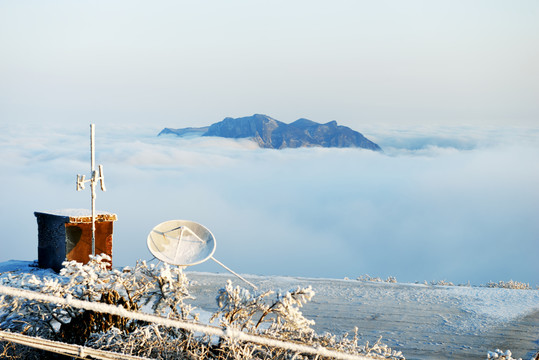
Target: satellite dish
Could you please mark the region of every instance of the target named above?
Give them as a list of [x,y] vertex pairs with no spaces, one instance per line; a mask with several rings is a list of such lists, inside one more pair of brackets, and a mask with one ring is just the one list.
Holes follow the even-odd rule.
[[149,234],[147,240],[147,245],[151,253],[158,259],[167,263],[180,266],[190,266],[202,263],[212,257],[216,247],[215,239],[212,233],[205,227],[200,224],[191,221],[181,220],[170,220],[155,226]]
[[216,246],[216,240],[211,231],[202,225],[192,221],[182,220],[171,220],[159,224],[152,229],[147,238],[147,245],[150,252],[158,259],[169,264],[180,266],[190,266],[199,264],[211,259],[231,273],[250,285],[256,290],[257,287],[213,257]]

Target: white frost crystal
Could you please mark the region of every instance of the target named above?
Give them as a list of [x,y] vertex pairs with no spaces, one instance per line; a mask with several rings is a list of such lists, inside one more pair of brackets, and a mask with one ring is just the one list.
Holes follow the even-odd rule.
[[[512,353],[509,349],[504,352],[499,349],[494,350],[496,351],[489,351],[487,354],[487,359],[491,359],[510,360],[517,360],[517,359],[512,358]],[[518,360],[521,360],[523,359],[519,358]]]
[[[352,356],[358,355],[381,359],[404,359],[402,353],[394,350],[381,343],[381,338],[372,346],[358,346],[357,327],[353,339],[327,334],[317,335],[311,327],[315,322],[304,317],[300,310],[315,294],[310,286],[280,293],[269,291],[253,293],[228,281],[216,298],[219,309],[211,318],[211,322],[217,320],[229,336],[217,337],[197,332],[134,320],[127,317],[93,313],[88,317],[101,321],[88,328],[90,332],[80,345],[132,355],[158,358],[225,359],[283,359],[301,359],[314,358],[296,350],[278,345],[264,345],[239,340],[238,334],[247,334],[284,342],[295,346],[299,344],[308,346],[319,354],[325,351],[337,351]],[[0,285],[33,291],[38,293],[57,296],[69,300],[62,305],[17,297],[12,295],[0,295],[0,328],[46,339],[57,339],[63,332],[63,327],[77,325],[89,311],[74,307],[75,299],[102,303],[104,298],[116,293],[116,306],[127,306],[132,311],[152,309],[155,314],[169,319],[187,321],[193,323],[198,321],[198,315],[192,312],[196,309],[185,301],[192,299],[189,293],[189,281],[180,267],[163,264],[157,266],[140,260],[135,266],[121,269],[109,269],[110,257],[103,254],[90,258],[89,263],[84,265],[73,261],[65,263],[60,275],[50,273],[30,274],[21,272],[0,274]],[[7,351],[18,351],[17,356],[28,357],[33,356],[31,348],[3,348],[5,343],[0,343],[0,353]]]

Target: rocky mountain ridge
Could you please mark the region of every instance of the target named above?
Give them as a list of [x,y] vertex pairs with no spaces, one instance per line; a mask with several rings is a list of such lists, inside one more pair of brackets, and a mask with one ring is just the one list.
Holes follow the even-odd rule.
[[194,127],[177,129],[165,128],[157,135],[173,134],[179,136],[197,135],[202,136],[213,136],[229,138],[249,138],[258,143],[260,147],[277,149],[320,146],[325,147],[337,147],[341,148],[350,147],[362,148],[377,151],[382,150],[378,145],[364,137],[362,134],[347,127],[339,125],[334,121],[322,124],[303,118],[289,124],[282,122],[261,113],[246,117],[234,118],[228,117],[221,121],[205,127],[193,128]]

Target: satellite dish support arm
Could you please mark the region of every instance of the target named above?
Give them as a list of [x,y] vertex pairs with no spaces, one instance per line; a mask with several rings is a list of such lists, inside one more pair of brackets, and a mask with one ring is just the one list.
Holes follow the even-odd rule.
[[228,271],[251,286],[256,290],[258,290],[258,288],[253,284],[244,278],[240,275],[235,272],[219,261],[212,256],[211,255],[211,259]]

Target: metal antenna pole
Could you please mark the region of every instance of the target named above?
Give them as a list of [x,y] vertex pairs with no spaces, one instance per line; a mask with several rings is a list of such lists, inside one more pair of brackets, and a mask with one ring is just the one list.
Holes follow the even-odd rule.
[[95,159],[95,128],[94,124],[90,124],[90,139],[91,161],[91,201],[92,223],[92,255],[96,256],[95,255],[95,201],[96,195],[95,190],[96,182]]
[[92,238],[92,255],[96,256],[95,255],[95,236],[96,228],[95,224],[96,220],[96,214],[95,205],[96,193],[95,189],[98,181],[100,181],[101,189],[102,191],[106,191],[104,183],[103,167],[99,164],[99,174],[96,170],[95,163],[95,125],[91,123],[90,128],[90,142],[91,164],[91,172],[90,179],[86,180],[84,175],[77,175],[77,191],[82,191],[85,187],[85,183],[90,181],[91,189],[91,204]]

